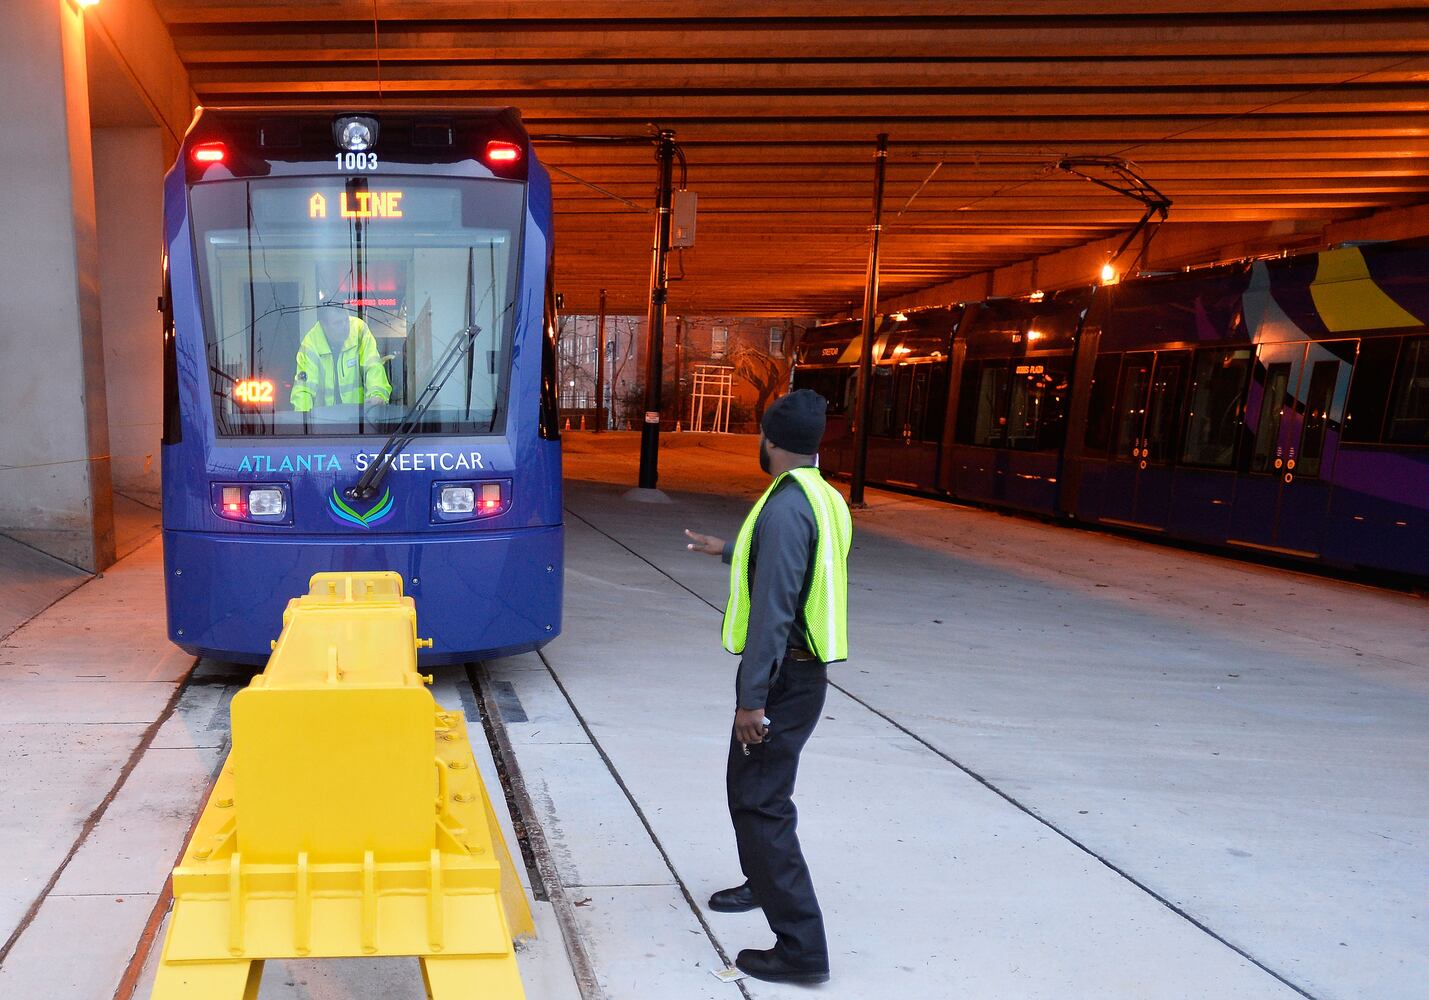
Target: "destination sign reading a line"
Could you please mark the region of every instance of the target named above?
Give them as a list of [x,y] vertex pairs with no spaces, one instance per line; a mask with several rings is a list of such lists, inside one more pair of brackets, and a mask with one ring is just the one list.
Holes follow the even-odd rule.
[[[403,218],[401,202],[406,193],[399,190],[383,191],[344,191],[339,194],[336,207],[339,217],[349,219],[396,219]],[[310,219],[327,219],[329,214],[329,197],[316,191],[308,198],[308,215]]]

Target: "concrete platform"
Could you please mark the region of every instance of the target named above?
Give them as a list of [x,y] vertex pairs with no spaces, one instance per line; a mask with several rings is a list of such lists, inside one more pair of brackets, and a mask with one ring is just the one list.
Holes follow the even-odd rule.
[[[1429,972],[1429,609],[1421,599],[1350,583],[876,491],[855,524],[852,659],[836,668],[824,718],[805,754],[798,795],[802,836],[829,923],[834,980],[812,993],[828,997],[1126,998],[1422,998]],[[682,527],[730,535],[762,484],[751,438],[666,437],[660,486],[674,502],[657,506],[620,499],[634,480],[635,436],[568,434],[567,607],[563,635],[540,653],[486,664],[490,688],[604,997],[618,998],[780,998],[810,994],[748,980],[729,986],[709,975],[742,947],[766,947],[771,937],[760,916],[708,913],[707,894],[739,879],[721,783],[736,663],[717,644],[726,568],[683,550]],[[227,701],[247,675],[227,665],[193,663],[163,642],[157,543],[150,543],[13,632],[0,655],[0,997],[147,995],[167,873],[227,742]],[[420,998],[417,970],[395,962],[272,963],[261,998]],[[529,998],[579,996],[550,904],[537,904],[541,940],[520,956]],[[477,712],[464,671],[442,671],[437,696]],[[474,727],[478,760],[496,785],[489,749]]]

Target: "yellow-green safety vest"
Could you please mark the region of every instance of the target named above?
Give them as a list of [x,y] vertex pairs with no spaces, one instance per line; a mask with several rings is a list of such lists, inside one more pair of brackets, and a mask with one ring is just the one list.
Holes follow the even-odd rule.
[[349,333],[335,364],[327,339],[319,322],[306,332],[298,350],[295,383],[290,397],[295,411],[310,411],[314,405],[356,404],[371,396],[378,396],[384,403],[390,399],[391,386],[374,336],[367,324],[360,317],[348,316]]
[[733,655],[742,653],[746,644],[750,605],[749,558],[757,520],[765,504],[786,476],[792,477],[802,489],[814,513],[817,529],[816,552],[809,592],[802,612],[811,653],[825,663],[847,660],[847,557],[850,549],[852,529],[850,512],[841,494],[824,480],[816,467],[800,467],[780,475],[762,495],[745,520],[736,539],[731,559],[730,594],[723,620],[722,640],[724,648]]

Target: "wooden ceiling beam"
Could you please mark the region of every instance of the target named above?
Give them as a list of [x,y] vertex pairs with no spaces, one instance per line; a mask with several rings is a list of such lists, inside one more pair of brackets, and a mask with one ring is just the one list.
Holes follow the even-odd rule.
[[[1381,179],[1357,176],[1309,178],[1264,177],[1222,177],[1198,178],[1168,177],[1160,173],[1150,179],[1169,197],[1238,196],[1267,193],[1293,196],[1319,194],[1391,194],[1429,192],[1429,175]],[[706,199],[776,195],[781,197],[828,196],[855,193],[864,198],[869,192],[870,183],[866,177],[752,174],[737,179],[706,166],[690,179],[690,187],[698,192],[702,205]],[[987,195],[994,185],[1005,183],[1011,176],[997,178],[962,176],[941,171],[923,188],[922,177],[906,177],[886,182],[885,195],[889,204],[897,206],[917,192],[917,205],[930,196],[945,198]],[[646,179],[613,179],[606,170],[600,186],[630,199],[651,197],[654,183]],[[1080,195],[1088,190],[1086,180],[1055,172],[1035,182],[1036,191]],[[610,197],[556,173],[551,179],[558,198],[575,201]]]
[[[1189,186],[1196,190],[1224,186],[1242,190],[1256,190],[1279,186],[1297,190],[1332,190],[1366,186],[1370,189],[1397,190],[1429,182],[1429,159],[1347,164],[1334,159],[1294,163],[1160,163],[1146,177],[1162,187]],[[690,186],[706,191],[715,183],[734,189],[744,186],[822,184],[849,184],[868,188],[873,174],[865,164],[782,163],[778,164],[727,163],[717,160],[704,160],[690,165]],[[1011,168],[946,162],[929,182],[938,187],[958,187],[1003,183],[1016,175]],[[600,185],[630,198],[649,194],[654,185],[654,167],[643,164],[600,164]],[[890,199],[899,187],[915,187],[927,178],[932,163],[909,163],[892,159],[887,166],[887,189]],[[559,189],[576,189],[583,185],[553,170],[552,183]],[[579,174],[583,164],[564,164],[542,149],[541,158],[547,165],[568,166]],[[1083,184],[1077,177],[1067,177],[1058,183]],[[1048,174],[1047,183],[1058,180],[1055,174]]]
[[[1028,118],[881,117],[810,120],[793,116],[752,119],[682,119],[673,115],[656,115],[661,124],[676,130],[678,142],[693,156],[708,145],[764,146],[781,147],[773,156],[793,155],[798,146],[845,146],[847,158],[858,160],[878,131],[890,131],[893,155],[941,159],[958,152],[970,159],[1041,156],[1051,161],[1068,152],[1115,152],[1119,147],[1136,144],[1140,161],[1148,144],[1165,144],[1181,157],[1210,152],[1212,158],[1282,159],[1288,153],[1280,140],[1330,139],[1320,152],[1346,155],[1346,140],[1390,139],[1377,150],[1395,156],[1429,156],[1429,115],[1418,111],[1290,115],[1285,114],[1156,116],[1118,117],[1098,113],[1096,117],[1079,117],[1071,105],[1055,116]],[[555,116],[537,111],[522,115],[532,134],[641,135],[651,119]],[[245,100],[205,101],[216,106],[239,104],[277,108],[313,105],[317,101],[246,94]],[[328,101],[335,109],[370,108],[373,99],[347,98]],[[491,107],[493,103],[456,98],[443,102],[446,107]],[[1207,147],[1206,143],[1260,144],[1238,150]]]
[[[1067,24],[1012,24],[992,19],[972,28],[938,21],[912,25],[881,21],[813,27],[807,22],[747,25],[726,23],[702,29],[696,25],[641,23],[612,27],[575,22],[546,23],[534,28],[497,22],[468,26],[425,25],[415,29],[384,22],[378,34],[384,61],[566,62],[619,62],[661,60],[678,65],[694,61],[898,60],[931,56],[975,57],[980,59],[1137,58],[1259,57],[1285,55],[1415,54],[1429,51],[1419,14],[1409,11],[1360,19],[1348,14],[1271,18],[1238,17],[1214,24],[1199,19],[1170,24],[1102,19],[1093,30],[1068,30]],[[193,25],[170,21],[181,56],[190,66],[279,60],[341,63],[373,57],[371,9],[366,16],[347,23],[324,19],[318,25],[294,23]]]
[[[753,22],[782,19],[807,21],[921,19],[987,19],[989,6],[979,0],[881,0],[875,14],[864,0],[766,0],[758,5],[739,0],[567,0],[558,3],[515,0],[246,0],[156,0],[162,16],[171,24],[366,20],[401,21],[543,20]],[[1110,13],[1107,3],[1088,0],[1002,0],[995,9],[998,18],[1073,18],[1094,21],[1109,17],[1163,18],[1190,15],[1245,15],[1248,5],[1244,0],[1121,0]],[[1343,15],[1357,11],[1412,10],[1423,8],[1419,0],[1320,0],[1257,0],[1253,9],[1257,15],[1322,13]]]
[[[481,94],[462,80],[409,80],[383,73],[381,92],[395,98],[436,97],[459,106],[518,106],[526,119],[575,117],[641,123],[659,118],[662,123],[693,119],[774,120],[860,119],[894,121],[901,118],[979,118],[1012,119],[1071,116],[1102,117],[1189,115],[1216,116],[1249,115],[1273,108],[1277,115],[1400,114],[1429,112],[1429,88],[1417,85],[1358,86],[1306,91],[1293,88],[1189,88],[1088,91],[1022,89],[1016,92],[923,90],[915,93],[863,92],[827,93],[752,92],[743,94],[674,92],[659,94],[637,93],[614,95],[504,89]],[[276,79],[262,72],[247,80],[224,83],[193,81],[200,100],[222,97],[263,98],[324,95],[377,96],[377,78],[366,68],[361,76],[327,79],[323,68],[294,68]]]
[[[892,61],[612,63],[491,63],[478,60],[425,61],[420,64],[395,60],[387,48],[382,50],[384,88],[400,84],[414,88],[419,81],[476,92],[629,92],[811,90],[848,91],[852,89],[909,88],[925,91],[947,88],[1028,89],[1107,87],[1158,89],[1174,87],[1299,87],[1336,86],[1351,78],[1357,85],[1418,84],[1429,78],[1429,53],[1421,63],[1383,54],[1272,58],[1118,60],[1100,59],[974,61],[911,57]],[[370,80],[371,50],[349,61],[316,63],[295,50],[285,62],[272,58],[241,65],[194,65],[189,74],[196,90],[215,92],[235,85],[269,81],[276,77],[297,83],[317,81],[356,90],[354,80]]]

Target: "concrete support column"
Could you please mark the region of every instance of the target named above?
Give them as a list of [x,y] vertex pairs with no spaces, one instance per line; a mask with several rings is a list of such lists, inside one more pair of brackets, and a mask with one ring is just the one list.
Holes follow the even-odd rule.
[[155,306],[162,289],[161,273],[164,152],[163,133],[159,127],[96,128],[93,133],[94,184],[97,201],[99,271],[103,293],[103,338],[110,462],[115,491],[155,507],[160,499],[159,451],[162,428],[162,392],[161,317]]
[[0,31],[0,93],[6,94],[0,121],[0,219],[4,220],[0,255],[0,531],[87,570],[99,571],[114,560],[114,534],[103,350],[99,301],[99,274],[83,15],[66,0],[22,0],[8,7],[4,31]]

